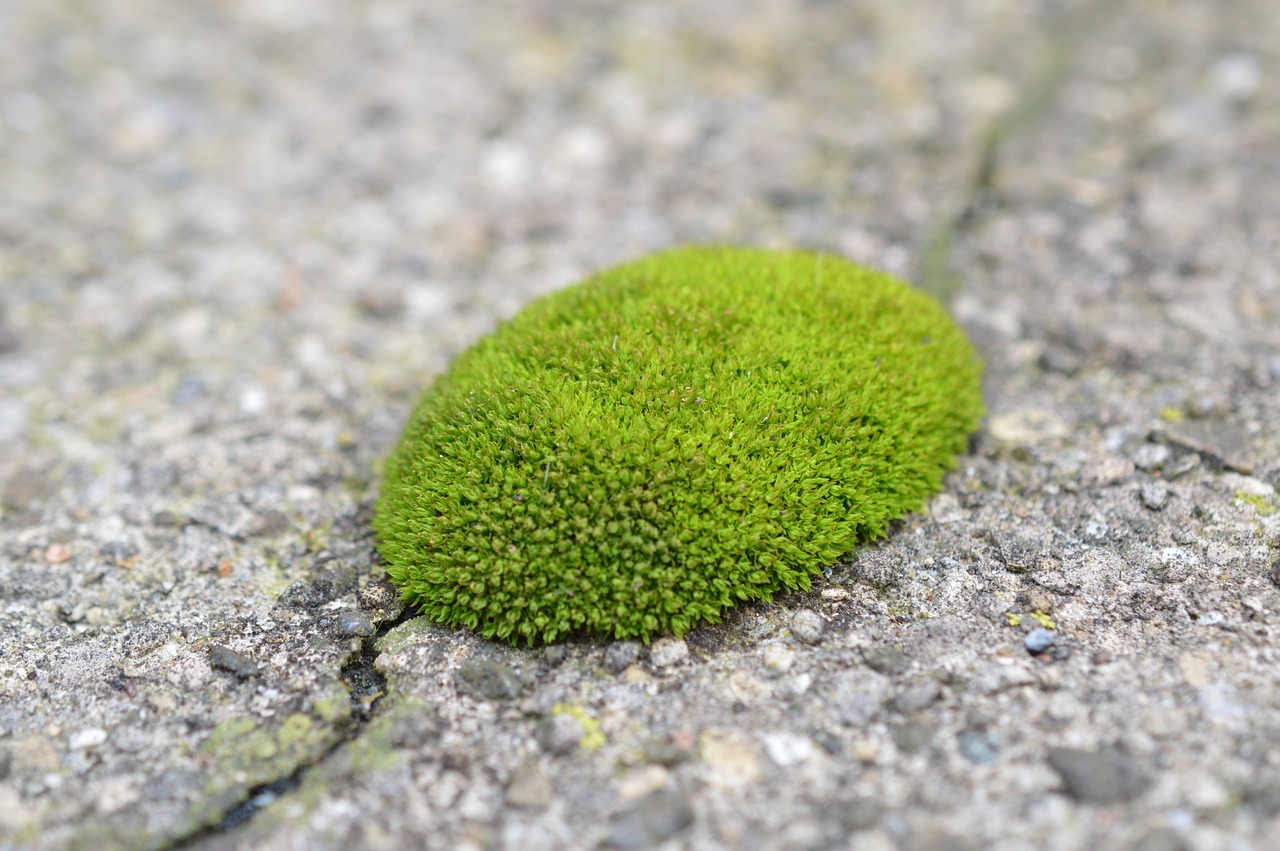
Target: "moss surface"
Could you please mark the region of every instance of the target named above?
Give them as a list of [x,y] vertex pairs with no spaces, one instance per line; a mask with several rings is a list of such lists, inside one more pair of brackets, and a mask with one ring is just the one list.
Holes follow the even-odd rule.
[[683,632],[738,603],[808,586],[811,577],[860,542],[883,534],[891,520],[920,506],[935,490],[981,416],[980,367],[968,341],[939,304],[895,279],[826,255],[730,248],[684,248],[618,267],[532,305],[514,320],[461,355],[420,401],[390,460],[374,525],[388,571],[410,601],[433,619],[511,641],[551,641],[582,630],[621,638]]

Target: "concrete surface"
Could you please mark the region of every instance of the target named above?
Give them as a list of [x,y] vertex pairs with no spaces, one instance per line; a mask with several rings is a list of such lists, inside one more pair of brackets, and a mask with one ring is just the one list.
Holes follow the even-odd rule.
[[[473,2],[8,0],[0,15],[0,848],[881,849],[1271,849],[1280,833],[1280,185],[1280,12],[1271,0],[872,2]],[[881,543],[853,554],[810,593],[740,610],[728,622],[650,646],[573,641],[547,650],[510,649],[412,619],[383,582],[368,528],[378,468],[416,395],[450,357],[534,298],[594,270],[669,244],[702,241],[822,248],[905,276],[948,300],[987,358],[990,418],[940,496]]]

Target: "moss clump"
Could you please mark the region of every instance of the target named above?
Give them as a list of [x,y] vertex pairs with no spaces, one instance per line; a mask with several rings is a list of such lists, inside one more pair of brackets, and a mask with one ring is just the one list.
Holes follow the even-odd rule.
[[980,366],[965,336],[935,301],[892,278],[831,257],[799,252],[698,247],[668,251],[613,269],[542,300],[461,355],[421,400],[387,466],[375,526],[387,570],[406,598],[432,619],[510,641],[553,641],[576,631],[647,640],[659,633],[683,634],[701,620],[717,621],[728,606],[810,586],[810,578],[859,543],[883,534],[891,520],[918,507],[935,490],[981,417]]

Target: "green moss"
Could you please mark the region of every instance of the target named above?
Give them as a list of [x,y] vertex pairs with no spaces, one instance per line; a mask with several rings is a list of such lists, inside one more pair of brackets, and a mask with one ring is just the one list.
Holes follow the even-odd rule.
[[510,641],[553,641],[579,630],[623,638],[685,633],[701,620],[717,621],[731,605],[809,586],[812,577],[860,542],[883,535],[893,519],[919,507],[937,488],[981,416],[980,366],[965,336],[934,300],[894,279],[829,256],[745,249],[685,247],[613,269],[540,301],[462,355],[422,398],[387,466],[374,526],[388,571],[406,598],[432,619]]

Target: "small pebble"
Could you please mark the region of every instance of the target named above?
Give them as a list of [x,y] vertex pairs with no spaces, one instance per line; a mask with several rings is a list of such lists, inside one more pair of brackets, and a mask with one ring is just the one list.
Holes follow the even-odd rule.
[[535,731],[535,737],[544,751],[556,755],[563,755],[576,750],[584,734],[583,728],[579,720],[571,715],[562,713],[546,717],[540,720]]
[[791,632],[796,639],[807,644],[818,644],[822,639],[826,630],[826,622],[815,612],[809,609],[801,609],[795,613],[790,624]]
[[998,757],[999,744],[995,737],[987,731],[975,730],[970,730],[960,733],[957,740],[959,752],[969,761],[975,764],[988,764],[996,761]]
[[1137,468],[1146,471],[1152,471],[1160,469],[1166,465],[1172,456],[1172,452],[1168,446],[1160,444],[1147,443],[1138,447],[1130,457]]
[[46,549],[44,555],[45,561],[50,564],[58,564],[63,563],[71,559],[72,555],[71,551],[65,546],[61,544],[53,544]]
[[605,652],[604,661],[607,668],[614,673],[619,673],[635,663],[641,654],[642,646],[637,641],[618,641],[609,645]]
[[396,619],[403,612],[405,605],[394,585],[384,579],[368,583],[356,593],[360,607],[371,615],[371,619],[375,619],[379,622],[384,622]]
[[243,679],[256,675],[259,671],[258,664],[248,656],[223,645],[215,645],[210,648],[209,658],[210,664],[213,668],[227,671]]
[[315,587],[312,583],[303,581],[295,581],[277,596],[277,603],[282,606],[292,608],[318,608],[330,599],[323,593],[323,589]]
[[506,790],[505,799],[509,805],[519,808],[543,808],[550,804],[554,794],[554,790],[549,779],[538,765],[527,763],[516,769]]
[[1047,614],[1053,611],[1054,602],[1052,597],[1049,593],[1042,591],[1032,591],[1026,595],[1026,602],[1027,610],[1033,612],[1041,612]]
[[880,673],[892,676],[903,672],[910,666],[910,659],[898,646],[878,646],[864,651],[863,656],[864,661],[871,669]]
[[97,747],[105,743],[107,739],[107,732],[104,728],[95,727],[82,730],[72,735],[69,741],[70,750],[83,750]]
[[878,800],[871,797],[857,797],[839,808],[837,818],[846,833],[854,833],[872,828],[879,824],[884,812],[884,805]]
[[632,769],[618,779],[616,787],[618,798],[623,801],[635,800],[659,790],[667,786],[670,780],[670,772],[663,766],[655,764],[647,764]]
[[338,630],[345,635],[360,637],[368,637],[374,635],[375,629],[371,619],[362,611],[348,611],[339,614],[337,621]]
[[788,767],[797,765],[808,760],[816,751],[813,741],[809,737],[789,732],[780,732],[764,735],[763,742],[765,751],[774,762],[783,767]]
[[548,665],[554,667],[560,665],[569,658],[569,650],[564,644],[548,645],[544,650],[542,654],[544,662]]
[[768,644],[764,649],[762,653],[764,665],[769,670],[778,674],[787,673],[795,663],[796,653],[792,647],[782,644]]
[[1091,751],[1074,748],[1059,747],[1050,749],[1047,762],[1062,779],[1065,792],[1076,800],[1089,803],[1109,803],[1131,800],[1145,791],[1149,784],[1148,779],[1134,760],[1114,748]]
[[1045,652],[1054,644],[1056,639],[1054,633],[1047,629],[1041,627],[1031,630],[1024,639],[1024,645],[1029,652],[1034,655],[1038,655]]
[[643,748],[644,757],[647,761],[670,768],[686,761],[690,758],[692,750],[692,743],[686,743],[673,739],[654,739],[645,744]]
[[624,851],[638,851],[658,846],[693,823],[694,814],[686,794],[675,791],[657,791],[643,798],[630,810],[617,819],[607,839],[607,846]]
[[910,686],[903,690],[895,699],[893,703],[894,707],[900,711],[906,713],[919,711],[927,707],[939,698],[942,690],[936,681],[929,679]]
[[460,690],[478,699],[495,701],[513,698],[519,693],[521,686],[519,679],[508,667],[496,661],[471,659],[461,663],[457,673],[457,680]]
[[650,662],[656,668],[665,668],[684,660],[689,654],[688,644],[683,640],[674,638],[663,638],[653,643],[649,651]]
[[930,740],[930,731],[925,725],[916,721],[907,721],[893,729],[895,742],[899,750],[907,754],[916,753],[928,745]]
[[1159,510],[1163,508],[1168,500],[1169,492],[1167,485],[1159,481],[1142,483],[1140,491],[1140,497],[1144,506],[1152,510]]

